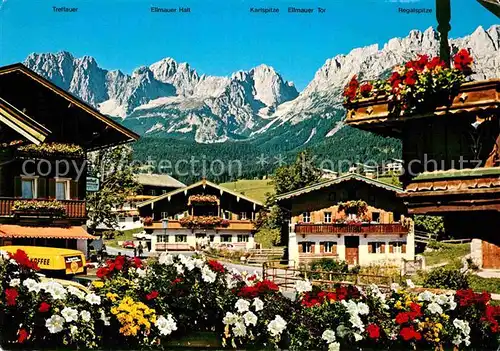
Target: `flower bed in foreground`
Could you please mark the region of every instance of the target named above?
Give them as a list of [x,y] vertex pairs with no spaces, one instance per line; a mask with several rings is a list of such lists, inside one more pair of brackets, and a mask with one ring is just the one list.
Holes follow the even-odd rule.
[[19,250],[15,255],[0,254],[0,273],[2,277],[0,288],[0,340],[3,347],[44,348],[60,347],[117,349],[132,348],[167,348],[186,336],[207,332],[215,334],[224,346],[230,348],[276,348],[297,350],[312,349],[336,350],[341,349],[415,349],[468,348],[495,349],[498,345],[500,309],[490,305],[489,293],[476,294],[471,291],[459,291],[455,294],[436,294],[427,291],[414,293],[396,287],[389,292],[383,292],[376,286],[362,288],[339,286],[333,291],[322,291],[305,280],[296,284],[296,300],[291,300],[285,297],[274,283],[249,274],[229,271],[217,261],[164,254],[158,260],[145,262],[120,256],[98,270],[99,279],[85,291],[50,280],[41,281],[36,274],[37,265]]

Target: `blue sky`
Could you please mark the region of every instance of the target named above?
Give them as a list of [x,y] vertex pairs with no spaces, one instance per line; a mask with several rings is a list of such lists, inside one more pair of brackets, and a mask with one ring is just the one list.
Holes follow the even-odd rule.
[[[389,38],[406,36],[411,29],[423,30],[436,25],[435,14],[399,14],[398,6],[434,8],[435,0],[423,0],[407,3],[399,3],[394,0],[227,0],[180,1],[168,0],[3,0],[0,16],[0,66],[21,61],[31,52],[54,52],[64,50],[71,52],[77,57],[87,55],[95,57],[100,66],[107,69],[119,69],[128,73],[140,65],[148,65],[164,57],[172,57],[180,62],[186,61],[201,74],[226,75],[241,69],[249,69],[262,63],[271,65],[287,79],[294,81],[299,89],[303,89],[326,60],[338,54],[347,53],[353,48],[375,43],[384,44]],[[468,34],[480,25],[487,28],[500,21],[474,0],[452,0],[452,38]],[[154,14],[149,11],[150,6],[174,7],[191,6],[192,14]],[[301,15],[285,13],[287,6],[327,8],[326,14]],[[252,7],[280,7],[281,14],[251,14],[248,9]],[[51,6],[74,6],[79,8],[78,13],[54,13]]]

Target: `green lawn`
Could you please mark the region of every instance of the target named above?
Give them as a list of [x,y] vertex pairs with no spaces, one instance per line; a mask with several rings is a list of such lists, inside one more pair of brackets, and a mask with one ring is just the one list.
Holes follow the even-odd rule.
[[500,293],[500,278],[485,278],[474,275],[470,275],[468,279],[469,280],[470,288],[477,292],[488,291],[486,292],[495,293]]
[[265,193],[273,193],[274,191],[272,180],[268,179],[264,180],[258,179],[260,180],[239,180],[235,182],[229,182],[220,184],[220,186],[224,187],[230,190],[238,192],[253,199],[263,202],[266,200]]
[[441,244],[441,249],[430,252],[425,252],[422,254],[425,258],[426,266],[430,266],[435,265],[442,263],[447,262],[447,266],[452,266],[456,265],[461,266],[460,259],[464,256],[470,253],[470,244],[466,243],[467,244]]
[[107,246],[118,247],[119,249],[118,241],[123,241],[136,240],[133,236],[133,234],[139,233],[143,231],[143,228],[138,228],[136,229],[131,229],[123,231],[120,231],[120,235],[116,235],[114,239],[106,240],[105,239],[105,243]]

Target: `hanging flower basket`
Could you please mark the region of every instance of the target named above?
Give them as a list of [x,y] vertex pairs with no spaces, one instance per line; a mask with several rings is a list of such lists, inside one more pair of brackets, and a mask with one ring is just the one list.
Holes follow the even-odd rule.
[[190,195],[188,199],[188,205],[215,205],[219,204],[219,199],[217,196],[213,195]]
[[85,156],[85,153],[82,147],[74,144],[56,143],[43,143],[39,145],[34,144],[24,145],[17,148],[18,152],[33,157],[40,157],[61,156],[75,158],[81,158]]
[[15,201],[12,207],[12,211],[16,214],[21,215],[44,215],[62,217],[66,215],[66,207],[60,202],[56,200],[50,201],[40,201],[33,200],[29,201]]
[[[391,75],[388,79],[363,82],[359,82],[355,74],[344,90],[344,106],[349,110],[355,110],[366,100],[370,99],[376,105],[387,105],[387,110],[390,115],[396,116],[420,113],[431,111],[439,106],[449,105],[453,102],[453,98],[458,95],[461,86],[472,72],[472,58],[467,50],[462,49],[453,57],[453,68],[449,67],[438,57],[431,58],[427,55],[419,55],[417,59],[395,67]],[[367,114],[372,113],[376,106],[368,109]]]
[[184,217],[179,220],[181,226],[189,228],[206,228],[225,227],[229,226],[229,221],[219,217],[215,216],[187,216],[189,217]]
[[142,220],[144,226],[151,226],[153,224],[153,220],[152,217],[148,216],[149,217],[144,217]]
[[354,214],[360,217],[364,216],[368,210],[368,206],[366,202],[362,200],[350,200],[352,201],[343,202],[339,202],[338,205],[338,209],[339,211],[343,211],[346,215],[350,214]]

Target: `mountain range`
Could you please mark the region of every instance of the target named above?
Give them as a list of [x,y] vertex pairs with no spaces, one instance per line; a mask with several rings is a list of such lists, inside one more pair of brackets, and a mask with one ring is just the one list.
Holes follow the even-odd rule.
[[[394,66],[424,53],[437,56],[439,49],[439,34],[433,27],[422,32],[414,29],[405,38],[392,38],[380,48],[377,44],[353,49],[350,53],[329,58],[302,92],[298,92],[293,83],[281,76],[275,68],[263,64],[247,71],[238,71],[227,77],[200,75],[187,63],[178,63],[172,58],[166,58],[150,65],[137,68],[129,75],[118,70],[110,71],[100,67],[94,58],[89,56],[78,58],[67,52],[29,54],[24,64],[66,90],[79,97],[102,112],[117,119],[126,126],[144,136],[155,138],[168,138],[201,144],[243,142],[247,145],[273,146],[286,144],[288,151],[326,143],[338,148],[346,148],[350,135],[363,132],[344,126],[343,120],[345,112],[341,104],[341,91],[352,75],[357,73],[361,79],[372,79],[387,75]],[[486,30],[480,27],[468,36],[449,40],[452,52],[464,47],[470,50],[474,59],[474,79],[500,77],[500,25],[495,25]],[[398,156],[394,140],[381,141],[377,139],[377,143],[382,148],[386,147],[391,150],[386,156]],[[364,134],[367,139],[374,140],[379,137]]]

